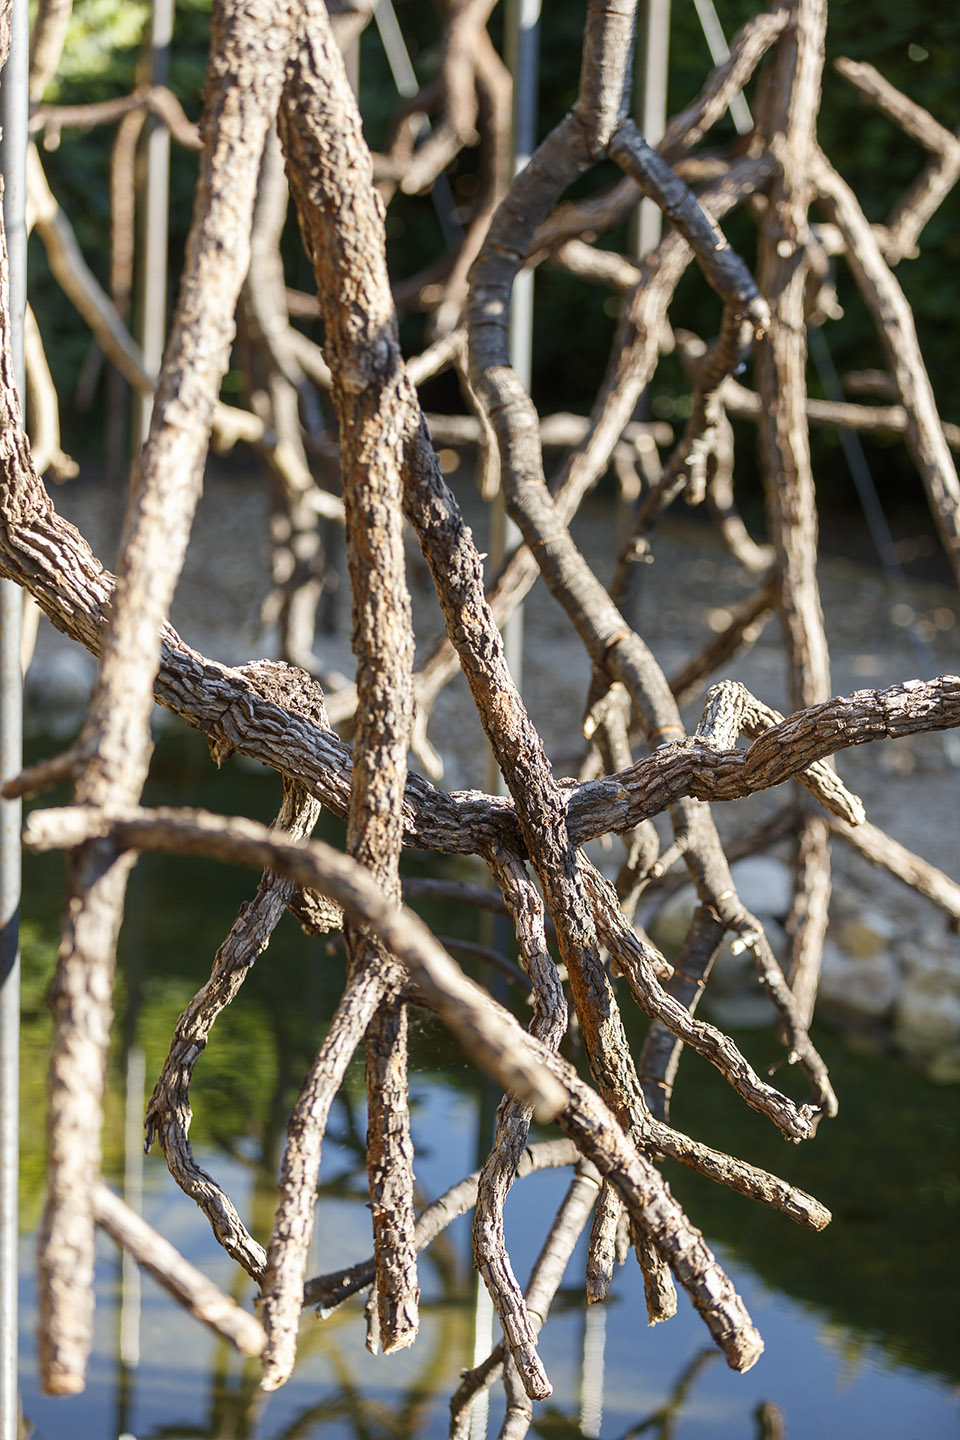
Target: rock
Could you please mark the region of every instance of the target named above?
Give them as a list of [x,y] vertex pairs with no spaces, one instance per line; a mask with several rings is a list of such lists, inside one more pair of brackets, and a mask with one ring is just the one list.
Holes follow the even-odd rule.
[[899,954],[905,974],[910,982],[919,984],[921,988],[936,988],[960,991],[960,945],[950,937],[928,928],[922,932],[919,940],[910,940],[899,946]]
[[713,996],[708,985],[703,1003],[714,1022],[724,1030],[751,1029],[764,1028],[777,1022],[778,1012],[769,997],[758,987],[756,993],[741,991],[734,995],[723,995]]
[[[757,916],[766,929],[771,919],[778,922],[786,917],[792,904],[793,884],[790,868],[783,862],[772,857],[754,856],[736,863],[730,868],[738,894],[745,908]],[[685,885],[666,901],[650,927],[651,937],[666,954],[674,955],[682,942],[698,902],[693,885]],[[781,960],[786,952],[782,927],[777,923],[773,935],[768,937]]]
[[737,862],[730,868],[741,902],[750,912],[760,916],[771,916],[781,920],[789,914],[793,898],[793,878],[790,866],[773,856],[756,855]]
[[835,937],[839,947],[852,957],[868,959],[889,948],[890,941],[896,936],[896,927],[887,915],[876,909],[869,909],[840,927]]
[[960,995],[937,986],[921,986],[913,982],[904,986],[897,1002],[894,1018],[894,1032],[897,1043],[912,1059],[931,1060],[936,1056],[960,1047]]
[[960,1084],[960,1046],[956,1046],[939,1053],[933,1057],[926,1069],[927,1078],[933,1083],[942,1085],[953,1084]]
[[818,1003],[840,1014],[877,1022],[887,1016],[896,1001],[900,987],[900,971],[890,950],[879,950],[869,955],[853,956],[844,951],[828,938],[824,947]]

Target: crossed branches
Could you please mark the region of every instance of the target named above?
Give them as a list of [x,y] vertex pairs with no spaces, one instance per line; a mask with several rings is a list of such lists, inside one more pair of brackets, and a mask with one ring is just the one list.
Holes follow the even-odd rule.
[[[505,1339],[453,1397],[455,1435],[477,1390],[504,1375],[511,1437],[525,1433],[533,1402],[552,1393],[536,1340],[576,1240],[593,1211],[587,1296],[600,1300],[628,1242],[642,1266],[651,1321],[668,1318],[683,1287],[733,1369],[755,1364],[763,1343],[730,1280],[657,1171],[667,1155],[817,1231],[831,1218],[813,1196],[671,1127],[668,1106],[683,1046],[706,1058],[743,1099],[793,1141],[809,1140],[838,1102],[809,1032],[829,899],[829,835],[849,837],[956,916],[959,887],[875,833],[829,761],[846,746],[960,725],[960,677],[946,676],[833,699],[815,572],[816,510],[806,438],[805,327],[824,284],[823,249],[846,255],[887,345],[902,425],[955,565],[960,489],[903,296],[892,272],[959,171],[957,141],[863,66],[843,73],[936,153],[933,165],[879,233],[815,144],[825,10],[824,0],[782,0],[748,26],[654,153],[626,116],[634,7],[590,4],[577,101],[507,190],[502,162],[504,77],[486,31],[489,3],[450,4],[440,84],[410,104],[388,157],[370,157],[334,34],[320,0],[218,0],[203,121],[196,134],[163,92],[147,91],[83,113],[40,111],[35,129],[158,114],[191,149],[201,143],[198,199],[176,314],[160,377],[147,375],[117,306],[95,285],[33,153],[34,217],[55,269],[118,368],[155,402],[114,579],[55,510],[42,485],[11,382],[5,263],[0,266],[0,573],[21,583],[55,624],[101,658],[96,690],[76,746],[20,776],[7,793],[33,793],[70,778],[73,804],[32,814],[26,843],[70,852],[69,907],[54,992],[49,1185],[40,1252],[43,1384],[58,1394],[81,1389],[91,1340],[93,1228],[99,1224],[159,1275],[203,1321],[263,1361],[264,1389],[290,1377],[303,1305],[329,1309],[372,1284],[368,1344],[387,1352],[412,1344],[418,1327],[417,1255],[454,1215],[474,1206],[474,1258],[499,1312]],[[205,1212],[218,1240],[260,1286],[259,1320],[206,1287],[101,1184],[99,1138],[116,935],[135,854],[158,849],[260,868],[261,882],[216,955],[210,979],[182,1014],[147,1111],[147,1144],[159,1138],[174,1178]],[[259,447],[281,487],[292,534],[307,538],[318,514],[343,523],[350,571],[357,681],[350,693],[325,697],[313,678],[312,626],[286,635],[303,664],[260,662],[232,670],[190,649],[166,622],[211,436],[243,436]],[[315,935],[343,925],[349,959],[344,993],[290,1115],[271,1239],[261,1247],[221,1185],[197,1165],[189,1143],[191,1076],[217,1017],[234,998],[287,908]],[[508,361],[509,296],[518,269],[550,259],[619,289],[625,302],[604,385],[551,484],[544,473],[545,425]],[[669,683],[637,629],[637,574],[661,510],[678,492],[711,504],[732,547],[763,580],[724,633]],[[406,1087],[407,1006],[432,1008],[504,1092],[493,1147],[482,1169],[416,1217]],[[403,846],[481,856],[514,929],[533,1004],[527,1028],[465,975],[399,895]],[[385,257],[383,196],[425,189],[465,143],[485,146],[486,184],[461,248],[434,283],[438,341],[405,365]],[[506,662],[498,628],[539,574],[566,613],[594,665],[584,730],[590,749],[579,782],[557,780]],[[793,780],[802,783],[792,954],[785,974],[738,895],[708,806]],[[206,733],[217,762],[234,749],[271,765],[284,781],[275,825],[141,805],[154,697]],[[373,1259],[332,1276],[305,1276],[318,1173],[329,1110],[358,1044],[366,1044]],[[523,544],[488,588],[483,563],[435,454],[415,383],[449,365],[458,367]],[[789,1061],[805,1073],[810,1097],[799,1104],[762,1078],[731,1038],[694,1014],[725,933],[747,948],[779,1013]],[[717,339],[684,338],[694,384],[690,425],[660,470],[651,458],[652,432],[628,426],[668,335],[667,308],[682,274],[694,260],[724,305]],[[464,674],[509,796],[445,792],[406,767],[408,749],[432,756],[425,725],[433,699],[458,667]],[[592,573],[568,530],[580,500],[612,460],[624,477],[644,469],[642,503],[610,591]],[[677,706],[745,645],[774,607],[782,619],[796,712],[785,719],[733,682],[711,688],[695,735],[686,735]],[[505,1247],[502,1207],[511,1185],[548,1163],[576,1170],[525,1292]],[[700,900],[680,954],[664,957],[629,923],[638,895],[682,861]],[[756,415],[767,479],[771,550],[753,544],[733,508],[730,411]],[[276,249],[287,205],[277,135],[326,333],[322,354],[292,327]],[[691,152],[772,48],[759,88],[757,129],[743,155],[711,161],[702,185]],[[400,515],[414,531],[435,587],[446,631],[416,674]],[[591,247],[645,193],[658,203],[672,227],[641,266]],[[218,401],[237,309],[269,399],[257,413],[230,411]],[[760,220],[757,279],[727,242],[719,222],[736,205],[754,205]],[[627,838],[629,861],[616,889],[594,869],[579,847],[608,833]],[[572,181],[608,158],[626,172],[611,192],[561,204]],[[310,838],[322,804],[348,819],[347,855]],[[619,1004],[626,991],[652,1022],[640,1055],[631,1054]],[[593,1083],[562,1057],[570,1004],[575,1011]],[[46,7],[36,73],[53,73],[57,7]],[[317,457],[339,466],[342,502],[315,480]],[[757,356],[757,397],[732,380],[749,351]],[[529,1145],[533,1116],[556,1123],[564,1139]],[[319,389],[334,408],[336,443],[316,423]],[[649,821],[666,812],[675,837],[663,855]],[[328,712],[353,724],[351,747],[331,729]],[[437,123],[426,139],[409,120],[430,111]]]

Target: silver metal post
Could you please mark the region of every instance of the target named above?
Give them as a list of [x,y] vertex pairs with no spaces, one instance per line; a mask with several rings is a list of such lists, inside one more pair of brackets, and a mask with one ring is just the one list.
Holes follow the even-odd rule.
[[[528,162],[536,144],[538,97],[540,0],[506,0],[504,57],[513,77],[512,144],[512,175],[516,175]],[[510,362],[527,391],[531,387],[534,281],[533,270],[522,269],[514,280],[511,304],[509,343]],[[507,515],[501,488],[491,506],[489,548],[491,566],[495,572],[522,539],[520,530]],[[474,1366],[486,1357],[493,1345],[493,1304],[481,1278],[478,1274],[474,1318]],[[502,627],[505,655],[511,675],[519,688],[522,682],[524,614],[522,605],[518,605]],[[485,1387],[475,1396],[470,1413],[469,1440],[485,1440],[489,1417],[489,1392]],[[489,783],[493,793],[504,794],[507,787],[492,756]],[[506,940],[508,925],[491,917],[492,941]],[[484,1155],[490,1131],[481,1106],[481,1139]]]
[[[643,136],[655,148],[662,138],[666,127],[670,16],[670,0],[644,0],[638,18],[638,59],[636,85],[638,119]],[[633,248],[638,258],[642,258],[659,243],[662,227],[661,211],[654,201],[645,198],[640,204],[634,223]]]
[[[727,59],[730,53],[722,26],[713,0],[693,0],[714,65],[718,65]],[[751,130],[753,125],[751,113],[745,97],[741,90],[731,100],[729,111],[738,134],[746,134]]]
[[[141,265],[139,276],[138,335],[146,371],[152,375],[159,375],[166,335],[170,136],[167,128],[158,117],[152,116],[147,120],[146,143],[146,174],[141,221]],[[168,79],[174,16],[174,0],[154,0],[151,22],[149,61],[150,84],[165,85]],[[138,449],[148,434],[153,405],[153,397],[136,395],[134,399],[134,450]]]
[[[20,801],[0,801],[0,1440],[17,1440],[19,1421],[18,1384],[18,1227],[20,983],[19,916],[21,885],[20,848],[21,810]],[[11,18],[11,47],[0,85],[0,166],[4,179],[3,214],[9,265],[10,330],[15,382],[21,398],[25,392],[23,340],[26,299],[26,235],[25,216],[28,97],[28,0],[14,0]],[[12,582],[0,580],[0,784],[22,769],[22,684],[21,657],[22,591]]]
[[[536,145],[538,96],[540,0],[510,0],[506,10],[505,57],[514,79],[513,98],[512,146],[514,176],[526,166]],[[524,268],[514,279],[510,320],[510,362],[527,391],[531,388],[534,284],[534,271]],[[521,540],[520,530],[506,515],[502,494],[498,494],[492,507],[490,545],[491,561],[496,569]],[[524,625],[523,606],[517,606],[502,628],[507,662],[518,688],[522,683],[523,635]]]

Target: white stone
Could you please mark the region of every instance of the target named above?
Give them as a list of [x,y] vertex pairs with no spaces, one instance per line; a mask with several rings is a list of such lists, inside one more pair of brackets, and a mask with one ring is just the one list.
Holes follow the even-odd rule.
[[899,947],[899,954],[905,972],[911,983],[917,983],[923,988],[932,985],[945,989],[960,990],[960,942],[956,938],[928,928],[923,931],[918,940],[908,940]]
[[782,861],[772,856],[758,855],[738,861],[730,868],[741,902],[752,913],[765,916],[772,916],[782,920],[789,914],[793,898],[793,878],[790,867]]
[[883,1019],[895,1004],[900,987],[900,972],[893,955],[885,949],[868,956],[850,956],[829,939],[825,942],[818,1003],[834,1011],[875,1021]]
[[711,996],[709,985],[703,1002],[711,1019],[724,1030],[734,1030],[764,1028],[775,1023],[779,1013],[768,995],[758,987],[755,992],[742,990],[733,995],[723,995]]
[[950,955],[941,950],[926,946],[921,942],[905,942],[898,950],[908,985],[919,990],[934,992],[949,991],[960,993],[960,955]]

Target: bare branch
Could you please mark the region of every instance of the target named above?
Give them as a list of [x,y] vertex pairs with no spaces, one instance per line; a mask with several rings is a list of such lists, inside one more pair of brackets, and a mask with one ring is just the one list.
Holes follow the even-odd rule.
[[259,1356],[265,1344],[265,1332],[256,1317],[243,1310],[205,1275],[191,1264],[166,1240],[100,1182],[94,1187],[93,1202],[95,1220],[121,1248],[129,1251],[141,1266],[149,1271],[180,1303],[218,1335],[234,1344],[243,1355]]

